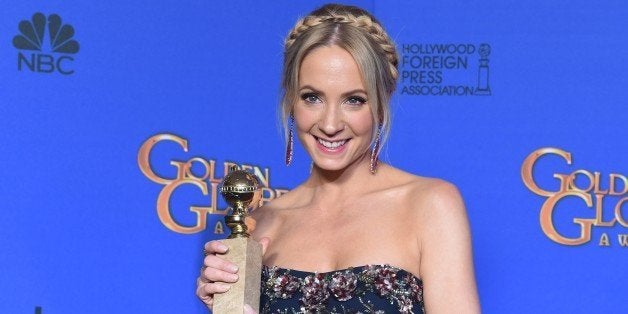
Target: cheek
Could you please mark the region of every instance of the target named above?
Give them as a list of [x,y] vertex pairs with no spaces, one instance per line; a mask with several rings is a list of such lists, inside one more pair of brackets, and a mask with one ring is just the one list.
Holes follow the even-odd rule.
[[304,132],[311,130],[312,128],[319,120],[316,112],[311,111],[301,108],[299,109],[295,108],[294,113],[294,124],[295,129]]
[[373,122],[372,118],[370,114],[364,114],[366,115],[356,116],[351,119],[350,124],[351,125],[353,130],[356,135],[368,135],[370,136],[373,129]]
[[317,123],[312,119],[310,117],[298,116],[295,113],[294,124],[294,135],[303,145],[308,146],[305,144],[314,139],[310,134],[312,129]]

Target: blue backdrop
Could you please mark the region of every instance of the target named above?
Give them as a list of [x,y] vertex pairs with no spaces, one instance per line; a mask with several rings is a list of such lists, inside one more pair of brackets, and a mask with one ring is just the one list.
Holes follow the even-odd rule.
[[[283,164],[284,146],[276,118],[283,38],[296,20],[324,2],[276,2],[136,1],[3,1],[0,6],[0,205],[0,313],[205,313],[194,293],[205,240],[221,238],[223,202],[211,191],[230,163],[252,168],[266,179],[265,197],[269,199],[297,185],[307,176],[310,160],[300,147],[295,153],[295,163],[287,169]],[[628,45],[626,34],[628,7],[623,1],[481,1],[351,1],[374,12],[399,46],[401,79],[394,100],[393,130],[383,160],[418,175],[441,177],[458,185],[465,199],[472,228],[477,280],[484,313],[625,313],[628,245],[627,97]]]

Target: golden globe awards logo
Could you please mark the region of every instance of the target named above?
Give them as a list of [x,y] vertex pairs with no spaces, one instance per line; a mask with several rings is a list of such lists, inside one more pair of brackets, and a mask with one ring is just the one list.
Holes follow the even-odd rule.
[[412,43],[401,45],[401,76],[400,93],[404,95],[425,96],[487,96],[492,94],[489,82],[489,57],[491,53],[491,46],[487,43],[476,44],[470,43],[446,43],[442,44]]
[[64,75],[69,75],[74,73],[71,64],[75,59],[71,56],[79,51],[79,43],[73,37],[75,32],[73,27],[68,24],[63,24],[60,16],[56,14],[52,14],[47,17],[43,14],[38,12],[34,14],[30,20],[23,20],[17,25],[20,33],[13,38],[13,44],[15,48],[19,49],[17,64],[18,70],[28,69],[32,72],[45,73],[53,73],[56,71]]
[[[216,160],[207,159],[200,157],[193,157],[187,160],[171,160],[169,164],[176,169],[176,176],[171,178],[163,177],[156,173],[150,163],[150,154],[154,147],[161,142],[173,142],[179,145],[184,152],[188,152],[188,141],[173,134],[158,134],[145,141],[140,148],[138,155],[138,163],[141,171],[149,180],[164,186],[157,197],[157,213],[160,220],[167,228],[177,233],[188,234],[200,232],[206,229],[208,214],[225,215],[227,209],[218,209],[218,186],[233,165],[238,169],[243,169],[251,171],[260,179],[262,187],[261,204],[265,203],[287,192],[287,189],[271,188],[270,183],[270,169],[252,165],[238,164],[230,162],[224,162],[222,166],[222,176],[218,177]],[[170,200],[181,186],[189,186],[196,187],[201,194],[210,198],[210,206],[189,206],[190,212],[197,217],[194,225],[183,225],[177,222],[170,208]],[[219,219],[214,226],[214,233],[219,234],[224,233],[225,227],[223,221]],[[201,174],[195,174],[192,170],[195,165],[203,169]]]
[[[628,180],[626,176],[618,173],[605,174],[595,171],[581,169],[568,173],[554,173],[553,175],[559,186],[558,190],[549,191],[542,188],[537,184],[538,180],[534,175],[534,167],[540,158],[547,155],[553,155],[561,157],[568,165],[572,165],[572,157],[570,153],[558,148],[542,148],[533,152],[524,160],[521,170],[522,179],[526,187],[535,194],[546,198],[540,209],[540,223],[542,231],[552,240],[558,243],[572,246],[585,244],[591,241],[594,227],[602,231],[598,241],[599,246],[610,246],[614,243],[620,247],[628,247],[628,204]],[[579,236],[574,237],[565,235],[557,230],[554,212],[559,205],[560,201],[574,200],[593,211],[590,216],[584,217],[573,217],[573,223],[579,227]],[[614,240],[610,230],[620,230]]]

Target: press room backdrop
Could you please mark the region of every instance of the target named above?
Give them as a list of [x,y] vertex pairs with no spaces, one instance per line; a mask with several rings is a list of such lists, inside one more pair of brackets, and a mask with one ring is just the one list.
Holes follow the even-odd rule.
[[[294,187],[307,176],[310,160],[300,146],[290,167],[283,166],[284,143],[276,120],[283,38],[298,18],[324,3],[320,1],[146,1],[2,1],[0,13],[0,313],[205,313],[195,294],[195,280],[198,275],[204,241],[224,237],[223,213],[225,205],[216,193],[216,186],[231,163],[252,170],[262,177],[266,201]],[[394,122],[390,140],[382,159],[417,175],[440,177],[457,184],[464,196],[472,229],[477,281],[483,310],[487,313],[626,313],[628,269],[628,147],[628,76],[628,7],[624,1],[352,1],[377,15],[397,44],[401,59],[399,88],[393,100]]]

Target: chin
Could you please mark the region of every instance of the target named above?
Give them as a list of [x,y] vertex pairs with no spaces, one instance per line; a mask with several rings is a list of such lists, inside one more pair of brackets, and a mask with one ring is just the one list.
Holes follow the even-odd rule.
[[313,163],[320,169],[324,171],[340,171],[344,170],[353,166],[358,166],[361,164],[360,160],[354,160],[350,161],[344,160],[326,160],[317,162],[315,159]]

